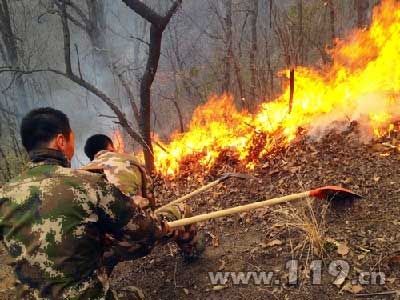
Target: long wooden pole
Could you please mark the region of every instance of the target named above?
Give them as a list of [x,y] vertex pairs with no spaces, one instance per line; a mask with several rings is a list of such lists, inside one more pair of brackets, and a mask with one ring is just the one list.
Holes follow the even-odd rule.
[[226,209],[217,211],[188,218],[181,219],[176,221],[170,222],[167,223],[170,229],[172,229],[204,221],[217,218],[223,217],[229,215],[245,212],[260,208],[265,207],[271,206],[276,204],[285,203],[301,199],[312,196],[312,191],[305,191],[307,192],[298,193],[286,196],[253,203]]
[[222,181],[218,179],[218,180],[212,182],[196,190],[177,199],[172,201],[169,203],[155,210],[156,213],[163,209],[172,205],[180,203],[185,201],[190,198],[203,192],[217,185],[222,182]]
[[228,173],[216,180],[207,184],[192,192],[172,201],[169,203],[155,210],[156,213],[162,210],[167,207],[183,202],[192,197],[202,193],[202,192],[206,191],[230,178],[235,178],[244,179],[251,178],[251,176],[245,174],[237,173]]

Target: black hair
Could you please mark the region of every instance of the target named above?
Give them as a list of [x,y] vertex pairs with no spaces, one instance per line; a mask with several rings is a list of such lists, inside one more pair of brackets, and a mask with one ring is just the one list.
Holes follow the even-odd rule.
[[67,140],[69,140],[71,129],[68,117],[61,111],[48,107],[31,110],[22,120],[20,132],[23,145],[28,152],[39,148],[43,147],[59,134],[63,134]]
[[113,146],[113,143],[111,139],[107,136],[103,134],[96,134],[87,139],[84,149],[84,151],[87,156],[90,160],[93,160],[95,155],[100,151],[105,150],[106,150],[109,145]]

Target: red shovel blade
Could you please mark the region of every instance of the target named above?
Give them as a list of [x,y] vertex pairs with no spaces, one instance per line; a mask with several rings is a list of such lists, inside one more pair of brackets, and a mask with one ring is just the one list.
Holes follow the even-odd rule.
[[347,189],[337,186],[326,186],[310,191],[310,196],[315,197],[320,199],[324,199],[330,201],[338,201],[353,200],[360,199],[363,197]]

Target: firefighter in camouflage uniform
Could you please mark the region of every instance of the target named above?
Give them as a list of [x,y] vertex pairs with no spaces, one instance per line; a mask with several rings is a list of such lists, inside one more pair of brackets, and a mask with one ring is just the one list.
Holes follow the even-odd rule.
[[80,169],[93,172],[104,173],[108,181],[114,185],[127,196],[131,198],[135,203],[143,208],[150,208],[154,209],[153,181],[146,171],[142,164],[133,153],[129,154],[116,152],[113,142],[108,136],[101,134],[96,134],[87,139],[85,146],[85,153],[91,162]]
[[[155,200],[153,196],[153,183],[151,178],[147,174],[146,170],[133,153],[129,154],[116,152],[113,142],[108,136],[101,134],[97,134],[90,137],[85,144],[85,152],[91,162],[80,169],[92,172],[103,173],[108,181],[117,187],[122,193],[130,198],[133,205],[141,207],[143,209],[153,210],[155,207]],[[181,234],[181,239],[177,242],[181,254],[186,261],[192,261],[198,258],[204,250],[207,237],[202,231],[198,234],[195,226],[186,226],[184,235]],[[105,272],[109,276],[116,264],[120,261],[125,259],[117,257],[121,254],[125,255],[130,251],[126,249],[121,250],[120,248],[125,246],[120,243],[115,243],[111,238],[107,236],[107,242],[108,248],[105,252],[105,256],[107,263]],[[185,212],[182,217],[190,217],[191,213],[190,208],[183,206],[175,206],[169,210],[178,210]],[[190,238],[191,242],[181,242],[187,238]],[[173,214],[180,213],[177,211]]]
[[105,180],[104,175],[70,169],[70,161],[74,153],[74,137],[67,116],[60,111],[50,108],[42,108],[31,111],[22,121],[21,130],[22,142],[29,154],[30,162],[21,174],[3,186],[0,192],[0,234],[7,250],[14,261],[13,268],[21,286],[17,288],[19,294],[17,299],[70,300],[111,300],[116,299],[114,292],[108,289],[108,285],[99,279],[99,272],[104,262],[104,237],[108,235],[118,242],[130,245],[128,253],[119,253],[119,258],[132,259],[148,253],[156,243],[174,239],[183,244],[193,239],[184,232],[170,232],[165,221],[181,219],[185,212],[178,206],[157,215],[147,212],[136,206],[118,189]]

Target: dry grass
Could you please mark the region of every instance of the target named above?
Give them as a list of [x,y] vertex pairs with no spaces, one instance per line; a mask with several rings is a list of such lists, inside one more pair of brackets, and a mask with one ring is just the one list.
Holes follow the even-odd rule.
[[294,205],[289,205],[278,210],[277,219],[278,225],[284,227],[288,233],[289,241],[291,245],[291,251],[293,258],[303,258],[306,254],[306,260],[316,257],[322,259],[326,257],[325,244],[327,228],[326,219],[327,210],[329,205],[317,203],[310,198]]
[[292,259],[302,261],[302,267],[298,274],[299,279],[304,279],[309,276],[313,260],[318,259],[324,260],[328,255],[325,248],[326,242],[327,224],[326,217],[329,204],[317,202],[310,198],[292,205],[284,206],[275,211],[275,226],[283,229],[283,233],[290,246],[290,251]]

